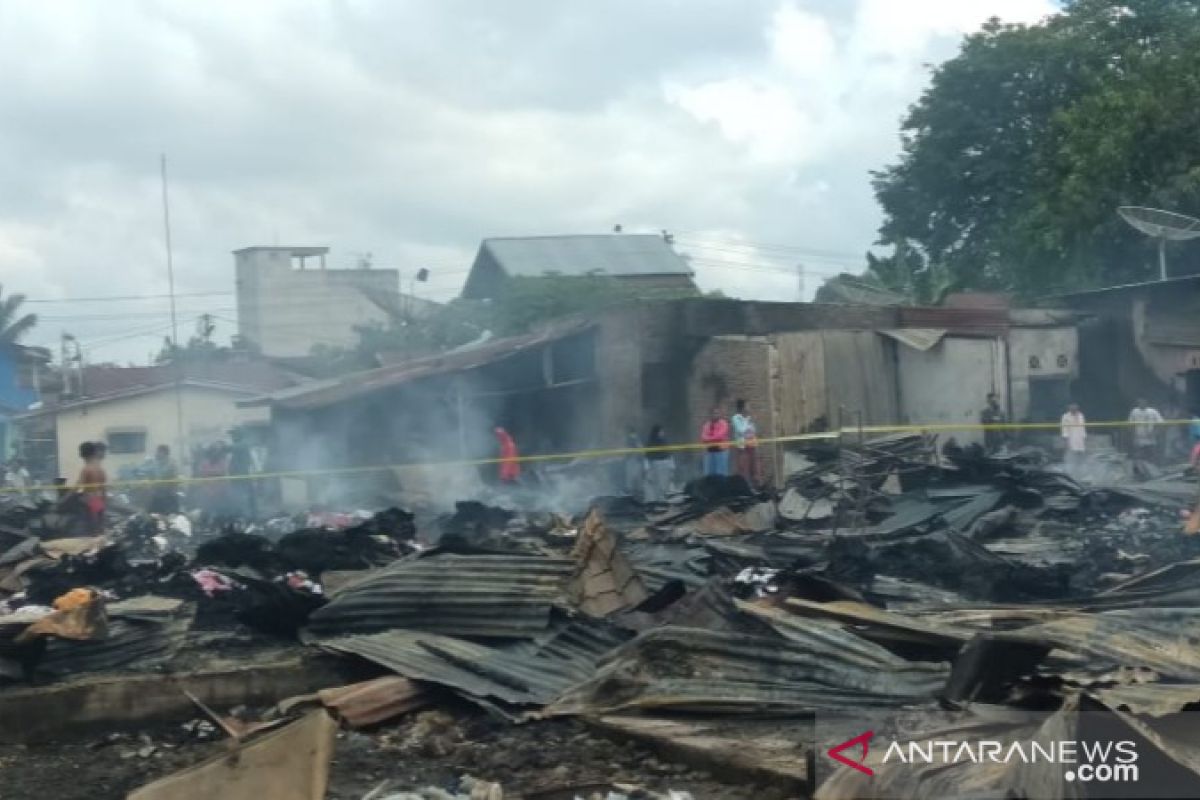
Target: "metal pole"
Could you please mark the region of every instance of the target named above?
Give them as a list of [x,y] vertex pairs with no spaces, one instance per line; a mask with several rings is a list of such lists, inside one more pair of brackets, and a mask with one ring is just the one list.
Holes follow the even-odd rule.
[[175,457],[182,463],[185,448],[184,435],[182,390],[183,366],[179,345],[173,262],[173,253],[170,223],[166,155],[162,154],[160,159],[164,232],[172,334],[172,347],[176,361],[175,397],[176,401],[177,452]]
[[856,524],[857,530],[861,531],[865,526],[866,481],[862,474],[862,461],[865,452],[862,411],[860,407],[856,412],[858,435],[858,452],[854,467],[854,480],[857,492],[856,501]]
[[1160,237],[1158,250],[1159,252],[1160,280],[1167,281],[1168,276],[1165,251],[1166,239]]

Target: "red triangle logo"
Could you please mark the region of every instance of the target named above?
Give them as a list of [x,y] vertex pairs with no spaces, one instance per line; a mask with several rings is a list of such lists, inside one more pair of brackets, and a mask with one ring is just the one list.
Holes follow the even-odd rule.
[[[864,763],[868,755],[869,743],[873,735],[873,731],[867,731],[829,749],[826,753],[836,761],[870,776],[874,775],[873,770]],[[843,755],[843,751],[857,747],[861,745],[862,751],[861,758],[857,761]]]

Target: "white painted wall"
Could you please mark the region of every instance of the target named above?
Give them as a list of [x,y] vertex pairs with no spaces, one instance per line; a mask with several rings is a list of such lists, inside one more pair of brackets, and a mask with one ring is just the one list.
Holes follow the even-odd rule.
[[176,411],[176,395],[174,387],[168,386],[154,392],[124,399],[116,399],[58,412],[56,421],[59,475],[73,481],[82,465],[77,449],[83,441],[106,441],[108,432],[114,430],[146,430],[146,452],[137,454],[110,454],[105,461],[110,475],[115,475],[121,467],[141,464],[160,443],[170,446],[177,463],[187,464],[191,446],[229,439],[228,431],[240,423],[268,421],[269,411],[264,408],[238,409],[234,403],[250,394],[189,386],[181,388],[183,416],[184,441],[179,441]]
[[308,356],[315,345],[350,346],[357,342],[354,326],[387,322],[389,315],[366,296],[362,290],[399,296],[399,273],[395,270],[380,269],[362,270],[321,269],[319,257],[308,258],[305,270],[294,267],[290,248],[255,248],[236,253],[239,334],[260,347],[264,355],[275,357]]
[[[897,354],[901,415],[905,423],[933,425],[978,424],[980,411],[985,407],[987,394],[996,390],[1003,397],[1006,384],[1005,342],[994,338],[964,338],[948,336],[930,350],[924,352],[897,342]],[[983,441],[983,433],[977,430],[938,431],[943,440],[952,436],[961,444]]]

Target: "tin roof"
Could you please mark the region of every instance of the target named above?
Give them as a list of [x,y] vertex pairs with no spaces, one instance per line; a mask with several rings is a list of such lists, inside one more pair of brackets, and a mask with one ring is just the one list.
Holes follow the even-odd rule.
[[587,330],[594,326],[594,321],[581,318],[569,318],[524,335],[493,340],[441,354],[326,380],[315,381],[243,401],[240,406],[270,405],[290,409],[305,409],[318,408],[429,377],[475,368],[508,358],[522,352]]
[[488,253],[508,276],[525,276],[534,277],[550,275],[583,276],[594,275],[607,276],[692,275],[691,266],[659,235],[604,234],[484,239],[480,248],[480,256]]

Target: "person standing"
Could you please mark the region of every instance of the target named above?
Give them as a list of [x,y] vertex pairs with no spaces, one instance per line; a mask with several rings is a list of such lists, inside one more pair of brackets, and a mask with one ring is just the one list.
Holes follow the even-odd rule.
[[729,423],[722,414],[719,408],[713,408],[709,418],[703,425],[701,431],[701,441],[705,448],[703,463],[703,471],[705,475],[729,475],[729,451],[730,427]]
[[1086,420],[1077,403],[1071,403],[1062,417],[1061,424],[1061,433],[1065,446],[1065,456],[1064,461],[1067,473],[1073,476],[1077,476],[1085,465],[1086,457],[1086,441],[1087,437]]
[[79,453],[84,462],[84,466],[80,473],[76,489],[82,497],[84,503],[85,527],[88,535],[95,536],[103,533],[105,521],[107,476],[102,464],[108,448],[103,443],[85,442],[80,445]]
[[170,454],[170,448],[166,445],[159,445],[156,449],[151,475],[155,483],[152,488],[147,509],[149,513],[160,514],[175,514],[179,512],[178,484],[178,469]]
[[518,460],[519,452],[515,439],[503,427],[497,426],[494,431],[499,447],[499,478],[501,483],[516,483],[520,477],[521,468]]
[[29,488],[32,482],[30,474],[20,458],[15,458],[10,461],[4,477],[5,485],[11,489],[13,494],[18,500],[28,500],[30,495]]
[[665,449],[669,445],[662,426],[655,424],[651,430],[647,440],[648,451],[646,455],[647,471],[645,501],[651,503],[664,503],[672,489],[674,462],[671,453]]
[[235,513],[254,520],[257,516],[257,503],[253,477],[254,463],[252,452],[242,430],[234,429],[231,433],[232,445],[229,452],[228,473],[231,479],[230,492]]
[[1000,449],[1004,443],[1004,432],[991,426],[1003,425],[1006,421],[1006,417],[999,403],[998,393],[992,392],[987,395],[987,404],[980,414],[980,421],[984,427],[984,441],[986,451],[990,453]]
[[1138,459],[1153,462],[1157,461],[1158,445],[1158,427],[1163,422],[1163,418],[1157,410],[1149,405],[1143,398],[1139,398],[1129,416],[1129,421],[1132,425],[1134,457]]
[[735,450],[735,465],[736,473],[742,476],[753,486],[757,486],[759,481],[757,449],[758,445],[756,426],[744,399],[737,399],[736,404],[736,413],[731,419],[731,424]]

